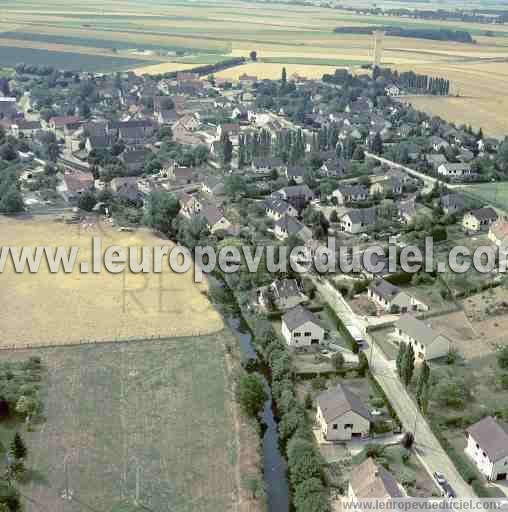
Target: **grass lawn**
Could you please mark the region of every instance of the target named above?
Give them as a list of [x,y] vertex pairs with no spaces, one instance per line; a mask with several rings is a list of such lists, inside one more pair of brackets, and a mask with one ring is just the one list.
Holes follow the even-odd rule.
[[[235,470],[237,459],[229,383],[224,358],[224,338],[232,336],[225,331],[220,334],[200,337],[176,338],[154,342],[142,342],[49,349],[19,353],[2,353],[3,357],[18,359],[37,354],[41,356],[46,373],[43,389],[46,421],[29,432],[21,425],[21,430],[29,448],[28,464],[37,477],[22,487],[26,512],[49,510],[56,512],[101,511],[131,511],[135,493],[136,463],[141,469],[141,500],[146,510],[178,512],[232,510],[236,493]],[[59,496],[65,487],[64,458],[69,460],[70,485],[74,492],[74,502],[64,502]],[[7,443],[18,425],[1,425],[0,439]]]

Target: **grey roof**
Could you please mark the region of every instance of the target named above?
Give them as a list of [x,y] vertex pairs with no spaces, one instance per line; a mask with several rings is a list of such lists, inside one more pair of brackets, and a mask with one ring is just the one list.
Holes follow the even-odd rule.
[[396,286],[383,279],[376,279],[369,287],[375,294],[387,300],[393,299],[397,295],[402,291]]
[[296,306],[285,313],[282,317],[282,322],[291,330],[295,329],[307,322],[311,322],[317,325],[321,326],[319,319],[311,312],[305,308],[301,306]]
[[311,237],[306,237],[304,233],[301,233],[306,229],[306,226],[297,220],[293,216],[285,215],[275,223],[275,226],[280,228],[281,230],[286,231],[288,235],[298,235],[302,238],[309,238]]
[[145,128],[152,127],[153,125],[152,121],[147,119],[136,119],[138,120],[120,121],[111,121],[109,124],[109,128],[115,130],[119,129],[132,128]]
[[296,279],[284,279],[282,280],[277,280],[272,283],[270,287],[271,287],[278,298],[286,298],[293,297],[301,295],[301,291]]
[[508,424],[499,421],[491,416],[488,416],[467,428],[466,432],[470,434],[480,445],[481,449],[488,455],[490,461],[494,463],[508,455]]
[[494,209],[489,207],[485,207],[487,208],[483,208],[475,209],[470,211],[469,214],[475,217],[479,220],[483,220],[496,219],[498,218],[498,216]]
[[368,410],[357,395],[356,395],[344,385],[338,384],[336,387],[323,392],[317,398],[317,403],[326,422],[328,422],[343,415],[347,412],[352,411],[356,413],[370,421],[373,421]]
[[264,201],[264,205],[266,209],[273,210],[281,215],[285,215],[286,213],[292,206],[288,203],[282,199],[274,198],[268,198]]
[[363,225],[372,225],[376,223],[377,218],[376,209],[374,208],[359,208],[357,209],[353,209],[348,211],[344,216],[348,215],[353,224],[359,223],[363,223]]
[[465,198],[462,194],[458,193],[453,193],[442,196],[440,200],[440,204],[442,208],[463,209],[465,205]]
[[444,154],[439,153],[437,154],[427,154],[425,157],[426,161],[435,166],[438,166],[442,164],[446,164],[448,161]]
[[351,477],[350,484],[357,499],[367,499],[376,498],[380,499],[399,498],[404,496],[397,482],[391,473],[382,466],[377,464],[372,458],[368,458],[359,465],[355,467]]
[[436,338],[441,334],[436,332],[433,328],[422,321],[408,314],[399,317],[401,318],[396,322],[395,326],[413,339],[426,346],[432,344]]
[[287,177],[290,178],[295,177],[299,177],[303,178],[305,174],[305,168],[301,166],[289,166],[287,170]]
[[205,218],[209,225],[213,226],[215,224],[224,217],[223,213],[214,205],[210,203],[204,203],[199,214],[201,216]]
[[279,190],[276,194],[282,194],[289,198],[294,197],[304,196],[313,197],[313,193],[311,189],[305,184],[297,185],[285,187]]
[[337,190],[338,190],[344,195],[356,196],[361,195],[368,196],[368,188],[361,184],[344,184],[338,186]]
[[274,168],[279,167],[283,165],[283,161],[279,158],[273,157],[259,157],[253,159],[253,163],[254,167],[259,168]]
[[146,158],[151,154],[151,151],[144,149],[135,150],[125,151],[121,154],[121,158],[124,163],[128,165],[131,164],[140,164],[144,163]]

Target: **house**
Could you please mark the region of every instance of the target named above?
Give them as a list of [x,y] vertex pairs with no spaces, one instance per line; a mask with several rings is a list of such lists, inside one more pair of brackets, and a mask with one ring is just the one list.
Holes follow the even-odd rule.
[[479,471],[490,481],[508,480],[508,424],[500,421],[491,416],[487,416],[473,425],[466,429],[466,444],[465,452],[474,462]]
[[360,202],[368,200],[369,196],[369,190],[363,185],[359,184],[357,185],[345,184],[340,186],[332,192],[332,198],[335,198],[337,200],[337,204],[341,206],[349,203]]
[[391,195],[396,196],[402,194],[403,188],[402,182],[398,178],[394,177],[384,177],[384,178],[375,182],[370,186],[369,191],[371,195]]
[[342,231],[353,234],[363,233],[374,227],[377,221],[376,208],[361,208],[359,209],[354,209],[349,211],[341,217],[340,224]]
[[411,345],[414,351],[415,356],[415,360],[430,360],[446,356],[450,351],[450,340],[444,335],[435,331],[434,329],[424,322],[408,314],[404,314],[395,324],[395,334],[403,342]]
[[65,171],[63,175],[62,181],[58,187],[58,191],[62,194],[67,201],[78,199],[83,193],[93,190],[94,184],[94,178],[92,172],[86,172],[75,169],[71,171]]
[[385,92],[387,96],[399,96],[401,91],[400,92],[400,88],[396,85],[394,84],[390,84],[385,87]]
[[201,191],[208,195],[212,195],[216,196],[224,194],[224,186],[223,179],[213,176],[206,176],[201,183]]
[[465,230],[474,232],[483,231],[489,229],[490,225],[498,220],[498,216],[494,209],[489,207],[485,207],[483,208],[475,209],[470,211],[465,214],[463,218],[462,225]]
[[179,119],[178,122],[185,130],[192,132],[198,130],[201,124],[199,115],[196,113],[190,113],[186,114]]
[[320,322],[314,314],[302,306],[298,306],[286,312],[282,317],[282,325],[281,332],[288,346],[296,348],[301,347],[306,347],[320,344],[324,339],[325,331]]
[[132,201],[136,201],[140,199],[141,195],[140,191],[138,187],[138,179],[135,177],[117,177],[112,179],[110,183],[110,188],[113,194],[123,199],[126,199]]
[[348,172],[348,168],[347,164],[345,160],[341,158],[330,158],[325,161],[320,168],[319,171],[322,176],[329,177],[342,177]]
[[411,197],[406,200],[397,202],[397,212],[398,218],[400,222],[407,225],[413,221],[417,214],[416,199],[415,197]]
[[298,210],[302,209],[314,198],[314,194],[310,188],[305,184],[297,185],[285,187],[273,193],[271,197],[277,197],[283,199],[291,204]]
[[448,178],[452,180],[461,181],[467,180],[471,178],[473,174],[471,166],[467,163],[444,163],[438,166],[437,173],[440,175]]
[[306,172],[304,167],[300,166],[288,166],[286,169],[286,173],[285,173],[288,180],[292,180],[297,184],[301,184],[304,182],[305,172]]
[[157,121],[160,125],[169,125],[175,123],[177,120],[177,114],[175,110],[173,109],[165,109],[163,110],[157,111],[155,116]]
[[203,203],[200,210],[199,215],[205,219],[208,228],[211,233],[214,233],[219,230],[226,231],[231,228],[231,224],[227,218],[226,218],[221,210],[214,205],[210,203]]
[[264,202],[265,209],[266,215],[276,221],[282,218],[287,215],[288,216],[297,217],[298,213],[292,205],[281,199],[273,198],[267,198]]
[[81,119],[77,116],[57,116],[50,118],[49,123],[48,123],[51,130],[52,130],[56,133],[58,131],[62,132],[66,135],[71,134],[79,128],[81,124]]
[[448,164],[448,161],[445,155],[441,153],[438,153],[434,154],[429,154],[425,155],[425,161],[435,170],[437,170],[440,166],[444,164]]
[[406,313],[412,311],[427,311],[429,307],[398,287],[383,279],[378,279],[370,284],[367,294],[370,299],[389,313]]
[[227,133],[227,135],[234,146],[237,146],[239,141],[240,128],[240,124],[230,123],[225,123],[218,126],[216,132],[217,140],[221,140]]
[[114,143],[111,137],[105,134],[101,135],[90,135],[86,138],[85,147],[86,151],[89,153],[93,151],[103,150],[108,148]]
[[353,438],[364,438],[369,435],[372,419],[368,410],[357,395],[344,385],[338,384],[337,386],[322,393],[316,398],[317,406],[316,421],[321,431],[323,438],[329,441],[342,441],[349,440]]
[[184,185],[189,184],[193,181],[193,177],[194,177],[192,168],[176,165],[171,168],[171,169],[168,173],[168,177],[178,185]]
[[[405,491],[389,471],[369,457],[360,464],[354,467],[348,487],[348,498],[351,503],[357,505],[353,509],[357,509],[359,502],[371,500],[382,500],[388,502],[393,499],[405,498],[406,494]],[[366,509],[359,508],[360,512],[364,512]],[[376,508],[382,508],[380,503]]]
[[258,303],[265,307],[275,306],[278,310],[285,310],[293,308],[309,300],[308,297],[303,293],[297,279],[279,279],[281,280],[276,280],[267,287],[263,287],[257,290]]
[[108,124],[108,134],[113,135],[117,137],[127,144],[143,144],[146,140],[149,137],[154,133],[155,129],[154,123],[148,119],[135,119],[137,120],[121,121],[113,121]]
[[41,125],[40,121],[30,121],[23,119],[19,119],[14,122],[11,127],[12,134],[16,137],[33,138],[37,132],[41,130]]
[[187,218],[190,218],[200,213],[203,205],[201,201],[196,197],[186,193],[187,192],[181,192],[178,196],[180,207],[179,213]]
[[466,148],[461,148],[459,153],[456,158],[461,162],[469,162],[473,160],[474,158],[474,153],[470,150]]
[[436,136],[432,136],[431,138],[430,136],[429,142],[434,151],[438,152],[449,147],[450,145],[449,143],[440,137]]
[[243,86],[251,86],[255,84],[258,80],[258,77],[254,75],[249,75],[245,73],[241,75],[238,78],[239,83]]
[[462,212],[465,208],[466,203],[465,198],[462,194],[458,193],[453,193],[442,196],[437,200],[437,204],[441,207],[446,215],[453,215]]
[[145,163],[147,159],[152,153],[150,150],[144,148],[126,151],[125,151],[118,157],[123,163],[125,167],[129,173],[140,173],[144,168]]
[[498,220],[490,226],[489,231],[488,237],[493,243],[499,247],[508,247],[508,222],[505,220]]
[[312,231],[294,217],[290,215],[286,215],[274,223],[274,233],[277,238],[281,240],[285,240],[291,236],[295,236],[299,238],[305,242],[306,241],[312,238]]
[[278,171],[283,170],[285,171],[286,167],[284,163],[281,159],[277,158],[267,157],[260,157],[258,158],[254,158],[251,165],[253,172],[257,174],[261,174],[265,175],[269,174],[274,170]]

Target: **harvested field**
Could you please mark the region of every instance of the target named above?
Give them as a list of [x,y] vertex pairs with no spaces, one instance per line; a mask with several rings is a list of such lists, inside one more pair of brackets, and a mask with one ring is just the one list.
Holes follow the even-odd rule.
[[149,65],[132,69],[137,75],[141,75],[146,74],[151,75],[155,75],[188,69],[192,68],[196,66],[196,64],[190,63],[183,63],[169,62],[165,63]]
[[206,284],[194,284],[192,273],[174,274],[164,260],[161,274],[108,273],[103,267],[100,273],[79,273],[80,262],[92,262],[92,237],[101,235],[103,252],[110,245],[142,247],[170,244],[147,231],[139,231],[131,233],[119,232],[104,224],[71,225],[39,219],[29,220],[16,220],[0,217],[0,246],[40,246],[63,247],[78,246],[79,252],[74,270],[70,273],[50,273],[45,264],[37,273],[15,273],[10,260],[3,274],[0,297],[3,307],[0,316],[0,347],[34,345],[51,343],[60,344],[78,343],[82,340],[105,341],[139,338],[197,335],[216,332],[223,328],[222,320],[203,294]]
[[[255,512],[256,508],[237,508],[239,454],[231,391],[231,375],[225,363],[224,342],[235,343],[230,333],[223,330],[220,334],[193,338],[176,338],[155,342],[114,344],[99,346],[64,347],[4,355],[15,359],[40,354],[44,368],[43,393],[46,421],[29,432],[21,425],[1,426],[0,439],[11,439],[15,428],[20,429],[29,447],[30,455],[27,463],[34,478],[22,488],[25,512],[133,511],[142,509],[164,512],[208,512],[242,510]],[[73,490],[73,502],[62,500],[61,493],[66,489],[65,458],[68,462],[69,487]],[[140,470],[140,508],[134,506],[137,466]]]
[[257,63],[250,63],[232,68],[216,73],[215,76],[228,79],[237,80],[239,76],[245,73],[249,75],[255,75],[261,78],[274,79],[281,78],[282,68],[285,67],[288,75],[289,76],[295,72],[302,76],[309,78],[321,78],[324,73],[334,73],[336,66],[309,65],[274,63],[267,63],[259,62]]

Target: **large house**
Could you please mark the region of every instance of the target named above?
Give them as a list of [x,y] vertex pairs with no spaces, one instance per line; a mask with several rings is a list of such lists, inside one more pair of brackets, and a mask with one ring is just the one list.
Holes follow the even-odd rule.
[[291,236],[295,236],[299,238],[305,242],[312,238],[312,231],[294,217],[290,215],[286,215],[277,221],[276,220],[274,227],[274,233],[276,237],[280,240],[285,240]]
[[344,205],[348,203],[360,202],[368,200],[369,196],[369,190],[365,186],[360,184],[354,185],[345,184],[340,186],[332,192],[332,197],[336,199],[338,205]]
[[346,386],[339,384],[334,388],[321,393],[317,398],[317,409],[316,420],[319,426],[324,439],[331,441],[342,441],[349,440],[353,438],[363,438],[369,435],[372,419],[368,410],[359,397],[349,390]]
[[257,290],[257,299],[259,304],[265,307],[274,306],[280,310],[285,310],[293,308],[309,300],[308,297],[303,293],[297,279],[283,279],[281,280],[276,280],[268,286],[261,288]]
[[342,216],[340,220],[340,224],[342,231],[352,234],[362,233],[374,227],[377,221],[377,216],[375,208],[360,208],[358,209],[354,209],[349,211]]
[[403,342],[412,346],[417,361],[430,360],[446,356],[450,351],[450,340],[444,335],[436,331],[430,326],[424,322],[408,314],[402,316],[395,324],[395,335]]
[[371,195],[394,195],[394,196],[402,194],[403,188],[402,182],[396,177],[391,176],[387,176],[375,182],[370,186],[369,191]]
[[314,194],[310,188],[305,184],[301,185],[297,185],[285,187],[273,193],[271,197],[277,197],[282,199],[288,202],[294,206],[297,210],[301,210],[314,198]]
[[92,173],[78,170],[64,172],[62,181],[59,185],[57,189],[64,197],[68,201],[76,199],[86,192],[91,191],[94,187],[94,177]]
[[293,217],[297,217],[298,213],[292,205],[281,199],[273,198],[267,198],[264,203],[266,215],[276,221],[282,218],[287,215]]
[[444,163],[438,166],[437,172],[439,175],[452,179],[450,180],[462,181],[470,179],[473,174],[472,169],[470,164],[466,163]]
[[489,207],[471,210],[464,215],[462,223],[463,227],[466,231],[470,231],[475,232],[488,230],[491,224],[492,224],[498,220],[498,216],[494,209]]
[[395,312],[406,313],[412,311],[426,311],[429,309],[427,305],[412,296],[398,287],[382,279],[377,279],[368,287],[368,297],[381,307],[387,312]]
[[501,480],[506,480],[508,476],[508,424],[499,421],[491,416],[487,416],[473,425],[466,429],[466,436],[467,444],[464,452],[473,460],[479,470],[487,479],[492,481]]
[[325,334],[325,330],[315,315],[310,311],[299,305],[285,313],[282,318],[282,327],[281,332],[288,346],[296,348],[303,347],[307,347],[313,345],[319,345],[324,340]]
[[80,127],[81,123],[81,119],[77,116],[57,116],[50,118],[49,123],[50,129],[56,133],[59,132],[63,132],[66,136],[75,131]]
[[[359,465],[355,467],[352,473],[348,489],[348,499],[353,503],[358,505],[362,500],[382,500],[387,502],[393,499],[403,498],[407,495],[404,490],[389,471],[382,466],[375,462],[372,458],[368,458]],[[359,507],[360,511],[366,510]]]
[[201,207],[199,215],[205,219],[207,226],[211,233],[221,230],[226,231],[231,228],[231,224],[228,219],[224,216],[223,212],[213,204],[203,203]]
[[251,166],[254,173],[259,174],[270,174],[274,170],[278,171],[281,170],[285,171],[286,167],[284,163],[281,159],[274,157],[259,157],[253,159]]

